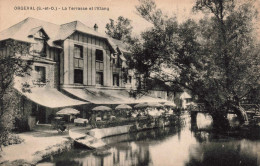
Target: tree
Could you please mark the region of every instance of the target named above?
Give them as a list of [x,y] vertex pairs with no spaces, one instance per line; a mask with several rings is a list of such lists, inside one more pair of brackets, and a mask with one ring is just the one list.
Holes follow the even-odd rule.
[[[25,55],[29,52],[29,44],[19,42],[11,40],[9,40],[2,43],[1,47],[0,56],[0,90],[0,146],[6,140],[9,133],[13,128],[15,118],[19,114],[17,105],[19,101],[19,96],[16,91],[13,87],[14,83],[14,77],[18,76],[19,77],[23,77],[29,74],[31,65],[33,60],[28,60],[24,59]],[[24,82],[23,87],[23,91],[29,91],[29,85]]]
[[198,11],[206,12],[208,16],[197,22],[191,20],[187,20],[181,24],[177,23],[176,19],[163,14],[161,10],[157,8],[155,2],[151,0],[140,0],[140,5],[136,8],[139,15],[154,25],[152,28],[142,33],[143,43],[138,43],[132,47],[133,57],[132,67],[143,73],[145,77],[158,78],[166,82],[173,84],[177,84],[190,91],[199,98],[200,102],[203,102],[212,115],[214,120],[220,124],[226,124],[225,115],[228,109],[234,109],[243,123],[244,117],[239,105],[242,99],[251,94],[259,87],[260,70],[259,65],[260,56],[257,42],[254,37],[254,20],[256,16],[256,12],[251,1],[243,2],[239,2],[235,0],[197,0],[193,10]]
[[127,19],[129,18],[124,18],[123,16],[119,16],[117,20],[117,21],[112,20],[114,19],[110,19],[110,23],[107,23],[106,26],[106,30],[107,28],[106,34],[115,39],[124,41],[128,41],[131,37],[131,35],[133,27],[131,25],[131,20]]

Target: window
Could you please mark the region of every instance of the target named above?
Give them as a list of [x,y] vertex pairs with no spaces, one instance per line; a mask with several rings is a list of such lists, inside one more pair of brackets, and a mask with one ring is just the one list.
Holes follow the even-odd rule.
[[40,54],[42,56],[46,56],[46,45],[45,40],[41,39],[35,38],[35,42],[36,42],[33,47],[33,51],[36,53]]
[[103,72],[97,72],[96,75],[96,84],[103,85]]
[[74,58],[74,67],[77,68],[83,68],[83,59]]
[[83,47],[79,45],[74,45],[74,68],[75,66],[74,73],[74,83],[83,84]]
[[127,83],[127,80],[128,78],[126,73],[123,74],[124,82],[125,83]]
[[191,98],[187,98],[186,101],[186,103],[188,103],[192,102],[192,99]]
[[34,48],[35,52],[39,53],[43,51],[44,44],[44,40],[40,39],[35,39],[36,43],[35,42]]
[[74,69],[74,83],[84,84],[83,83],[83,70],[79,69]]
[[98,49],[96,49],[96,61],[103,61],[103,51]]
[[83,47],[79,45],[74,45],[74,57],[77,58],[83,58]]
[[132,81],[132,77],[130,76],[128,76],[128,83],[131,83]]
[[140,77],[136,77],[136,86],[140,88],[141,86],[141,78]]
[[119,68],[120,64],[120,55],[117,55],[117,64],[116,64]]
[[74,45],[74,67],[77,68],[82,69],[83,67],[83,47],[78,45]]
[[47,42],[46,44],[47,37],[44,35],[43,30],[41,30],[36,33],[31,35],[35,38],[34,39],[35,43],[32,44],[32,49],[33,53],[36,53],[36,55],[44,56],[44,57],[46,56]]
[[119,86],[119,74],[113,74],[113,85],[115,86]]
[[36,82],[46,83],[46,71],[45,67],[39,66],[35,66],[35,70],[37,74],[36,77]]
[[113,64],[117,65],[115,66],[120,66],[120,59],[118,54],[116,54],[114,59],[113,60]]
[[45,36],[43,31],[41,30],[39,31],[33,35],[35,42],[33,45],[33,52],[40,55],[41,56],[45,57],[46,56],[47,42],[46,44],[47,37]]
[[45,38],[45,36],[42,31],[39,31],[39,35],[41,38]]

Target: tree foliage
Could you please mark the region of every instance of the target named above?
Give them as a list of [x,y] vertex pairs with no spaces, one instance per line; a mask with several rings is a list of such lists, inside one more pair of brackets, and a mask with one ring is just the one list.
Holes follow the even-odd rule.
[[148,78],[150,77],[159,79],[172,84],[177,84],[189,90],[201,100],[205,104],[208,109],[214,113],[227,109],[230,103],[237,105],[246,97],[250,94],[254,93],[259,86],[260,70],[259,61],[260,63],[259,45],[255,37],[254,21],[256,17],[257,13],[252,1],[222,0],[197,0],[193,11],[206,13],[205,17],[197,22],[190,19],[180,23],[176,22],[176,18],[167,16],[158,8],[153,0],[139,0],[141,4],[136,7],[139,15],[154,25],[152,28],[142,33],[143,43],[136,43],[132,48],[133,55],[132,66],[142,73]]
[[[8,134],[13,128],[14,123],[15,119],[19,114],[18,101],[19,103],[19,96],[14,88],[13,89],[14,83],[14,77],[18,76],[23,77],[28,74],[29,74],[30,70],[30,66],[33,62],[30,60],[25,60],[24,57],[28,53],[30,45],[16,41],[10,40],[5,42],[1,45],[0,58],[0,114],[0,145],[5,142],[5,138],[8,138]],[[28,90],[28,85],[24,84],[24,90]]]
[[107,23],[106,26],[106,30],[107,28],[106,34],[115,39],[119,40],[126,41],[130,39],[133,27],[132,28],[131,22],[132,21],[127,18],[122,17],[124,16],[119,16],[117,20],[117,21],[112,20],[114,19],[110,19],[110,23]]

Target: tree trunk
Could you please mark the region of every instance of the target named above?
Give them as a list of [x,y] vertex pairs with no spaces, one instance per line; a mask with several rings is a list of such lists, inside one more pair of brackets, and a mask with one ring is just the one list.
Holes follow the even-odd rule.
[[213,128],[216,130],[222,130],[220,131],[228,130],[230,127],[227,117],[227,113],[223,111],[216,110],[211,113],[211,114],[213,121]]
[[235,112],[238,117],[239,120],[241,125],[246,124],[248,124],[249,123],[247,114],[244,108],[242,107],[238,104],[239,105],[232,105],[231,109]]

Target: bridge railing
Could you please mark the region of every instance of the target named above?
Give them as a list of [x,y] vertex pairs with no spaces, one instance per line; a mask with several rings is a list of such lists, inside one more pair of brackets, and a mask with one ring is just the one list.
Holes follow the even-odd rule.
[[246,111],[246,112],[250,113],[254,113],[255,114],[260,113],[260,105],[258,104],[241,104],[241,108],[242,106]]
[[[241,104],[241,108],[242,106],[246,111],[248,113],[260,114],[260,105],[258,104]],[[202,103],[198,103],[195,105],[188,105],[187,108],[188,111],[203,112],[207,112],[205,108],[205,105]]]
[[206,106],[202,103],[197,103],[194,105],[188,105],[187,108],[188,111],[205,112],[206,112],[205,107]]

